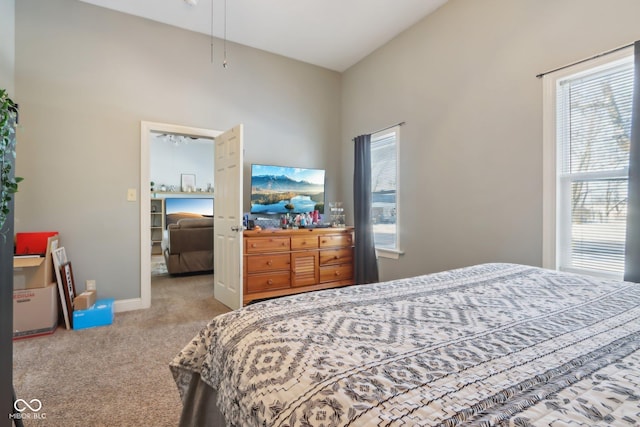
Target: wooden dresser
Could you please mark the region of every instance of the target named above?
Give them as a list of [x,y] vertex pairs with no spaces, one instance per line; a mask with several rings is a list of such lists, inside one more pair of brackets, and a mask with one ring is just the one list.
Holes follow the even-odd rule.
[[244,248],[243,301],[244,305],[253,300],[349,285],[353,284],[354,241],[353,227],[341,228],[283,229],[244,230]]

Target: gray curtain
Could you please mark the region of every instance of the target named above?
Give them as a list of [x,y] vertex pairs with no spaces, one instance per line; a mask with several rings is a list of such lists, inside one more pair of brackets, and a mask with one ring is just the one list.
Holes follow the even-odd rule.
[[640,282],[640,41],[636,41],[634,45],[634,85],[632,115],[630,148],[628,202],[626,242],[625,265],[625,271],[624,280],[635,282]]
[[375,245],[371,220],[371,203],[372,199],[371,192],[371,135],[360,135],[354,139],[355,152],[354,179],[354,195],[355,261],[354,280],[356,284],[374,283],[378,281],[378,269],[375,251]]

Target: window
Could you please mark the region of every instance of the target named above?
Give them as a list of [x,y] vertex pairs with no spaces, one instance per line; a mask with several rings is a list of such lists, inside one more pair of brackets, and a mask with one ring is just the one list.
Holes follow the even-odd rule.
[[371,135],[371,176],[372,198],[372,218],[375,244],[378,256],[397,258],[400,253],[399,246],[398,219],[398,199],[397,195],[398,183],[398,172],[399,126],[391,128]]
[[633,71],[632,50],[626,50],[616,55],[611,55],[593,62],[584,63],[545,77],[545,181],[545,266],[562,270],[619,278],[623,277],[624,267],[630,134],[633,90]]

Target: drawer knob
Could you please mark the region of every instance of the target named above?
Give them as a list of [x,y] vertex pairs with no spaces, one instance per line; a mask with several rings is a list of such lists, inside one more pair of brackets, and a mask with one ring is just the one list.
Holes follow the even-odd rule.
[[335,276],[340,276],[340,272],[338,271],[336,271],[335,274]]
[[273,280],[271,279],[270,278],[267,282],[268,285],[272,285],[273,284]]
[[272,266],[273,264],[272,260],[269,260],[267,263],[268,266]]
[[336,260],[340,258],[340,256],[339,255],[335,255],[334,258],[335,260],[336,258]]
[[257,245],[258,244],[254,243],[251,245],[253,248],[257,247]]

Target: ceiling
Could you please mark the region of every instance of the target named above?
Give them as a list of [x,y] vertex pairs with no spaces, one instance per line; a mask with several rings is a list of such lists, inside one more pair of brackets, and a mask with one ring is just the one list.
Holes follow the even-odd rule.
[[[345,70],[444,4],[446,0],[230,0],[79,0],[88,3],[209,35],[212,33],[212,1],[213,5],[213,36],[225,39],[225,7],[226,11],[226,39],[230,41],[341,72]],[[233,53],[229,51],[229,64]]]

